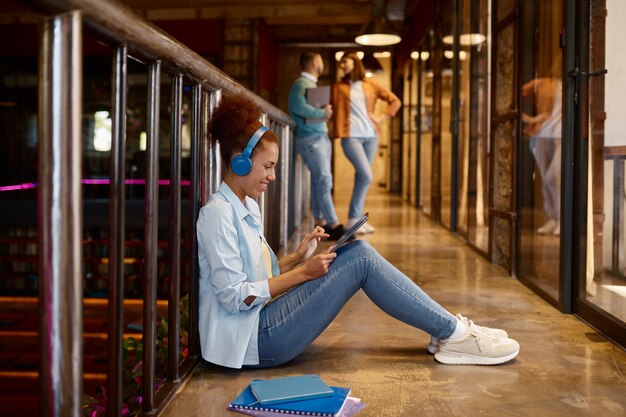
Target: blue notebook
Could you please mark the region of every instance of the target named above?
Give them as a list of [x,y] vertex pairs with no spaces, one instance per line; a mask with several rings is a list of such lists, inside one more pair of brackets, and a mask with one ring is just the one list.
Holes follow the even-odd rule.
[[346,399],[350,392],[350,388],[333,387],[333,396],[299,401],[287,402],[266,406],[261,405],[255,397],[249,385],[228,405],[229,409],[253,410],[264,411],[270,411],[288,414],[294,414],[327,417],[336,417],[340,412],[346,401]]
[[333,395],[333,390],[325,383],[321,379],[318,375],[303,375],[269,379],[271,380],[255,380],[250,383],[251,391],[259,402],[263,406],[293,401],[299,401],[324,397],[329,397]]

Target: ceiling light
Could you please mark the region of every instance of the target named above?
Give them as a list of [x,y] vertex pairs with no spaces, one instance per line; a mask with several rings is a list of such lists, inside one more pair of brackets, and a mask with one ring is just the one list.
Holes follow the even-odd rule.
[[[339,62],[342,58],[347,52],[346,51],[338,51],[336,52],[335,53],[335,60]],[[355,53],[359,59],[359,60],[363,60],[365,53],[362,51],[348,51],[348,52]]]
[[355,40],[358,44],[370,46],[383,46],[396,44],[400,42],[401,38],[395,30],[390,25],[386,18],[386,13],[387,5],[385,0],[372,0],[372,18],[363,31],[361,35],[356,37]]
[[[459,37],[459,41],[460,45],[465,46],[475,46],[483,43],[486,39],[485,35],[478,33],[469,33],[467,34],[461,34]],[[452,45],[454,41],[453,35],[447,35],[442,39],[443,43],[447,44]]]
[[416,60],[420,57],[420,53],[418,51],[414,51],[410,53],[412,54],[410,55],[413,60]]
[[[454,52],[451,50],[445,50],[444,53],[443,52],[445,58],[449,59],[453,59],[454,57]],[[462,61],[467,59],[468,55],[469,54],[465,51],[459,51],[459,59],[462,60]]]
[[378,59],[381,58],[390,58],[391,56],[391,52],[387,51],[384,51],[380,52],[375,52],[374,51],[373,56]]
[[388,23],[384,17],[380,16],[373,19],[367,26],[363,34],[355,38],[355,42],[356,42],[362,45],[373,46],[384,46],[397,44],[401,41],[401,37],[391,29],[388,27]]
[[420,54],[420,59],[423,61],[425,61],[429,59],[430,53],[427,51],[422,51]]

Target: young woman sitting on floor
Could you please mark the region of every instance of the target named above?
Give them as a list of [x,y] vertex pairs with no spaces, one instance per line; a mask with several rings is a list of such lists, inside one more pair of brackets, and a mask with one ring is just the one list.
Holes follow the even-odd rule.
[[358,240],[344,246],[334,253],[327,250],[315,254],[319,240],[328,236],[319,226],[305,236],[294,252],[278,260],[264,238],[260,211],[256,201],[275,179],[275,170],[279,149],[277,136],[259,123],[260,110],[243,96],[224,97],[212,120],[212,138],[220,143],[221,157],[227,168],[221,185],[200,211],[197,227],[200,272],[199,323],[202,357],[209,362],[232,368],[277,366],[295,358],[320,335],[354,294],[361,289],[383,311],[406,324],[429,333],[432,338],[428,349],[440,363],[492,365],[504,363],[516,357],[521,347],[504,330],[481,327],[460,315],[454,316],[432,299],[415,283],[386,260],[367,242]]

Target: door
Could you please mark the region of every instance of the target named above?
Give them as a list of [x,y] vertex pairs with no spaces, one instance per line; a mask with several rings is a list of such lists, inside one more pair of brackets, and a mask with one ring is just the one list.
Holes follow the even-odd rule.
[[568,18],[578,29],[575,35],[575,51],[570,58],[568,71],[570,82],[577,93],[573,98],[575,133],[574,166],[579,166],[573,176],[574,186],[573,200],[576,213],[573,217],[575,237],[579,243],[572,248],[576,286],[574,294],[574,312],[605,334],[622,345],[626,345],[626,235],[624,174],[626,166],[626,108],[623,104],[623,93],[626,89],[626,58],[622,51],[623,40],[626,36],[626,3],[622,0],[577,0],[575,10]]

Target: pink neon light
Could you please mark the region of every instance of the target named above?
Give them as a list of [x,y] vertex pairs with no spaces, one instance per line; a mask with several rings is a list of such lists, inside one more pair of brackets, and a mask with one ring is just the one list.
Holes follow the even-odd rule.
[[21,184],[8,186],[0,186],[0,191],[7,191],[20,190],[36,188],[39,185],[36,183],[25,183]]
[[[5,186],[0,186],[0,191],[11,191],[31,189],[38,187],[38,183],[23,183],[21,184]],[[110,179],[84,179],[80,182],[85,185],[110,185]],[[126,179],[125,182],[126,185],[145,185],[147,180],[143,179]],[[165,186],[169,186],[171,181],[166,179],[158,180],[158,185]],[[185,187],[190,186],[190,180],[181,180],[181,186]]]

